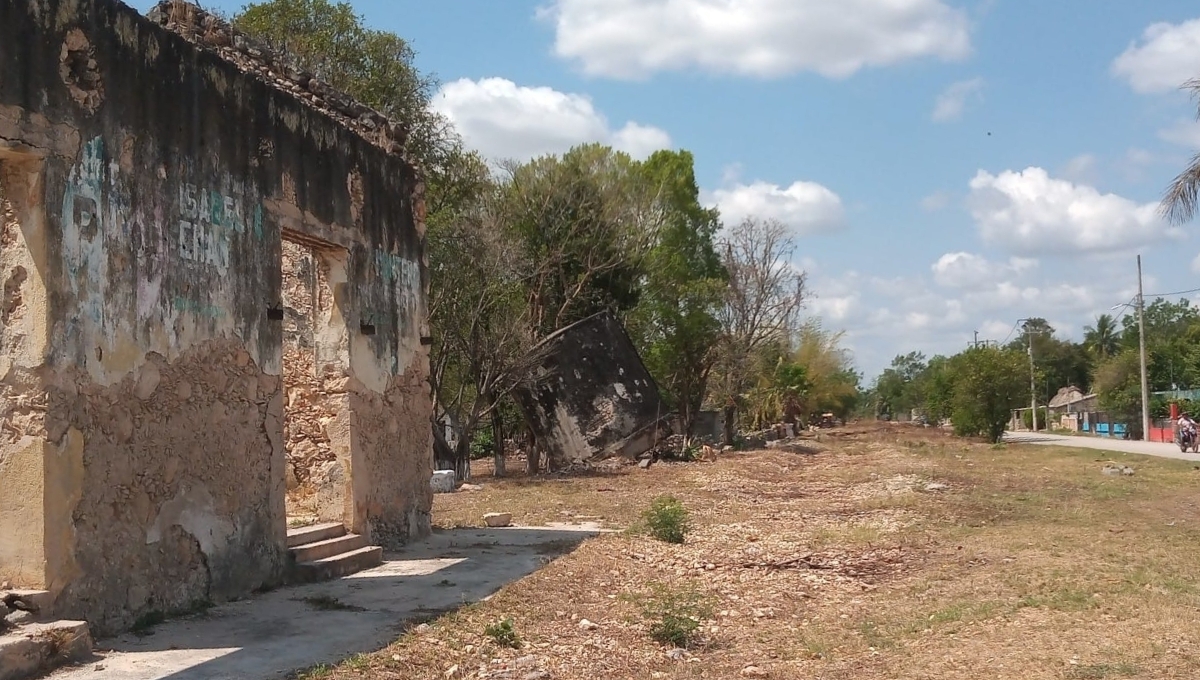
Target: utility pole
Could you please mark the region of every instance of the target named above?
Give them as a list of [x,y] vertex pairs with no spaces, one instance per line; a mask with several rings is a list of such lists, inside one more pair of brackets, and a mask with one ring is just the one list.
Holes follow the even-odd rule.
[[1144,299],[1141,257],[1139,253],[1137,257],[1138,277],[1138,293],[1137,302],[1139,333],[1141,384],[1142,409],[1143,441],[1150,441],[1150,430],[1149,397],[1145,340],[1144,311]]
[[979,345],[978,335],[979,335],[978,331],[974,331],[974,338],[973,347],[977,349],[978,349]]
[[1030,361],[1031,375],[1031,398],[1032,430],[1035,434],[1038,430],[1038,420],[1036,390],[1036,375],[1033,348],[1033,334],[1028,327],[1028,320],[1025,320],[1025,328],[1028,339],[1028,352]]

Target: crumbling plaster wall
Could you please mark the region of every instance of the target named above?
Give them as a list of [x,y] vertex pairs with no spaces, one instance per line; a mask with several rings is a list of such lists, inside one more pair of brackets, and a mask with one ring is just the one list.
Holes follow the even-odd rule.
[[667,415],[656,385],[618,319],[607,313],[600,313],[558,331],[545,339],[535,350],[538,366],[530,383],[519,387],[515,395],[534,434],[556,464],[572,463],[595,457],[618,455],[636,456],[653,446],[658,424]]
[[[281,322],[269,310],[280,308],[282,232],[336,244],[344,250],[342,272],[331,288],[349,336],[341,374],[325,381],[328,393],[342,395],[349,408],[339,418],[354,476],[349,522],[381,542],[397,542],[429,531],[430,439],[424,247],[419,181],[410,164],[279,87],[150,21],[115,0],[11,0],[0,6],[0,153],[35,159],[40,166],[33,203],[44,212],[43,247],[31,250],[39,277],[29,277],[21,295],[33,300],[40,285],[47,291],[44,310],[27,317],[46,327],[44,351],[31,350],[34,366],[0,365],[4,387],[15,384],[31,417],[7,407],[5,423],[22,418],[33,445],[42,447],[44,579],[61,615],[86,617],[102,633],[126,626],[143,612],[186,609],[198,601],[227,599],[279,581],[285,570],[285,460]],[[13,446],[0,449],[0,485],[7,485]],[[355,424],[383,428],[352,438]],[[375,326],[374,335],[355,333],[362,322]],[[0,503],[0,533],[11,528]],[[0,547],[0,572],[9,559]]]

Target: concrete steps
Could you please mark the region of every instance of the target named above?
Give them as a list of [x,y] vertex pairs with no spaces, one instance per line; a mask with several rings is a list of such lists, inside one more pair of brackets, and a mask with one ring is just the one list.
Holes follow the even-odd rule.
[[44,675],[57,668],[89,659],[92,655],[92,641],[87,623],[80,621],[55,621],[47,623],[30,623],[22,624],[0,636],[0,680],[26,680]]
[[293,564],[292,573],[293,581],[305,583],[334,579],[381,565],[383,560],[383,549],[378,546],[369,546],[365,537],[347,532],[342,524],[321,524],[288,531],[288,545]]

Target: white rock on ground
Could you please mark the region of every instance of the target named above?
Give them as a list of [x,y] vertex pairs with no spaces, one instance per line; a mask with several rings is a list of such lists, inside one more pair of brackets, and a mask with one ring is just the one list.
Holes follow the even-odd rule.
[[510,526],[512,521],[512,513],[488,513],[484,515],[484,520],[487,526],[495,528],[506,527]]

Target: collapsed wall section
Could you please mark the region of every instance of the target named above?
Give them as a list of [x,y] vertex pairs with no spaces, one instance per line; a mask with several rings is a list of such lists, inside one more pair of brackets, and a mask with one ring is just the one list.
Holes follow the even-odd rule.
[[620,322],[612,314],[605,312],[590,317],[548,336],[535,350],[537,368],[529,381],[516,390],[515,395],[538,442],[558,464],[579,462],[590,458],[616,455],[637,456],[654,445],[659,425],[667,415],[656,385]]
[[[426,273],[419,182],[413,166],[326,112],[277,86],[266,73],[234,63],[208,44],[163,28],[217,24],[190,6],[171,2],[156,24],[115,0],[20,0],[0,4],[0,153],[34,159],[31,199],[42,245],[33,249],[20,304],[44,298],[29,350],[12,349],[11,323],[0,335],[0,386],[7,405],[1,417],[34,447],[22,472],[13,474],[14,446],[0,438],[0,488],[23,479],[41,479],[42,526],[28,525],[41,539],[42,582],[55,595],[59,615],[88,618],[101,634],[122,628],[146,612],[186,610],[198,602],[228,599],[279,581],[285,568],[285,498],[288,467],[284,426],[282,285],[283,235],[337,245],[343,254],[328,293],[346,335],[320,386],[346,405],[335,424],[353,477],[345,504],[347,524],[378,542],[395,543],[429,531],[430,407],[425,312]],[[19,517],[0,501],[0,535],[19,525]],[[0,571],[25,568],[0,545]],[[5,253],[0,260],[11,278],[15,262]]]

